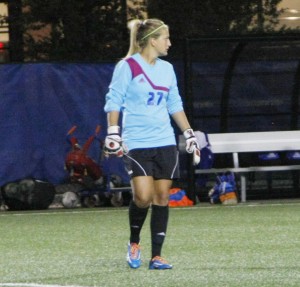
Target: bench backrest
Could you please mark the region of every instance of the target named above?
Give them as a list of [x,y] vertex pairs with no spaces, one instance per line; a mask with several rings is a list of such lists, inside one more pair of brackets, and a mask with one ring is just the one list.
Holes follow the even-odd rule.
[[[256,132],[234,133],[224,133],[208,134],[209,141],[211,145],[212,153],[219,153],[251,152],[276,151],[300,150],[300,131],[270,131],[268,132]],[[185,141],[183,136],[179,136],[179,147],[180,151],[185,150]]]

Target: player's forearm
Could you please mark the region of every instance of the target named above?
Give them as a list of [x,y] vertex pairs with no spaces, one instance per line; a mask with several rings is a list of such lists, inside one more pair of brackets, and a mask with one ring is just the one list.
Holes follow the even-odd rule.
[[184,111],[179,111],[181,112],[177,112],[173,114],[172,113],[172,117],[179,128],[183,133],[186,129],[187,129],[191,128],[188,120]]
[[110,126],[118,126],[119,124],[119,111],[112,111],[108,113],[107,114],[107,125]]

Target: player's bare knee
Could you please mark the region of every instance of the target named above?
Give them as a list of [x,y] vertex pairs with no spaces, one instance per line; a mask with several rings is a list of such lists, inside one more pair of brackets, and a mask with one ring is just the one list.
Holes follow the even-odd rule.
[[167,206],[169,201],[169,195],[163,195],[165,196],[160,195],[162,196],[155,196],[152,203],[159,206]]
[[136,205],[140,208],[145,208],[149,207],[152,201],[152,199],[147,197],[139,196],[135,195],[134,194],[133,199]]

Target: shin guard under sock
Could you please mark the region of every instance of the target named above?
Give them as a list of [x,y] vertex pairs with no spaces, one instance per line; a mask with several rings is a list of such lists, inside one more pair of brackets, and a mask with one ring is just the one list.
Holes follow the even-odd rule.
[[131,201],[129,207],[129,215],[130,235],[130,243],[139,243],[140,239],[140,233],[147,215],[149,207],[144,208],[140,208],[133,202],[135,201]]
[[152,205],[151,224],[150,222],[151,229],[152,251],[152,258],[156,256],[160,256],[163,244],[166,234],[168,222],[169,212],[169,206],[164,206]]

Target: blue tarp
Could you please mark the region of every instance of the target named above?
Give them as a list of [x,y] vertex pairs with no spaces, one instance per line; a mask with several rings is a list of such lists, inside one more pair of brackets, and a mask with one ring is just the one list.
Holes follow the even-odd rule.
[[[82,144],[93,134],[97,125],[101,125],[100,138],[104,138],[106,129],[106,116],[103,110],[105,97],[115,64],[38,64],[8,64],[0,66],[0,132],[1,136],[0,145],[0,185],[21,179],[30,177],[48,181],[54,184],[62,183],[67,177],[64,167],[64,158],[71,147],[66,140],[66,134],[73,125],[79,126],[74,134]],[[95,141],[90,150],[90,156],[97,161],[100,157],[99,142]]]
[[[9,182],[29,177],[47,181],[56,184],[62,183],[68,178],[64,168],[64,159],[71,146],[66,140],[66,134],[71,127],[77,125],[75,135],[82,144],[94,133],[97,125],[101,125],[100,139],[104,139],[106,131],[106,115],[103,110],[105,97],[115,64],[91,63],[27,63],[23,64],[4,64],[0,66],[0,187]],[[238,65],[232,79],[228,109],[229,130],[235,132],[240,131],[252,131],[253,127],[257,130],[282,130],[289,129],[292,105],[291,98],[292,85],[294,81],[296,62],[269,62],[265,64],[254,62]],[[194,129],[204,130],[208,133],[218,132],[219,128],[221,95],[226,65],[215,63],[194,63],[193,67],[196,83],[193,87],[194,98]],[[102,162],[106,172],[120,175],[124,180],[128,180],[121,158]],[[100,163],[100,153],[99,142],[95,141],[91,147],[89,155]],[[183,91],[184,68],[177,62],[175,69],[178,79],[180,90]],[[260,111],[262,116],[250,116],[254,112]],[[249,113],[248,117],[243,117],[245,113]]]
[[216,133],[220,132],[221,120],[221,114],[225,107],[227,113],[227,128],[226,132],[249,132],[264,131],[291,130],[291,125],[293,90],[296,84],[295,80],[298,64],[297,60],[283,61],[277,61],[238,61],[235,66],[230,82],[228,103],[226,107],[222,106],[227,100],[222,99],[224,86],[224,78],[228,66],[228,62],[199,62],[193,63],[193,82],[194,108],[193,113],[195,117],[194,123],[200,130],[203,126],[206,132],[211,133]]

